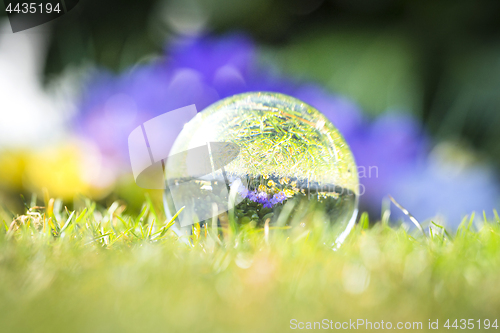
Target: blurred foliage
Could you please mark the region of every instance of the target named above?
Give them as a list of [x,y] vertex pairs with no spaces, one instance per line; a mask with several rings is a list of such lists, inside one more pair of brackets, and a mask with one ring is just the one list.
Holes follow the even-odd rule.
[[498,126],[500,119],[500,42],[490,45],[477,45],[480,43],[472,42],[466,49],[451,56],[445,67],[443,77],[438,86],[435,99],[428,114],[428,122],[431,130],[441,138],[447,138],[460,139],[466,136],[476,148],[480,148],[494,156],[498,164],[500,157],[500,133]]
[[81,2],[71,13],[53,22],[53,36],[46,68],[47,79],[62,71],[68,64],[79,65],[85,60],[118,71],[124,69],[151,55],[160,55],[167,41],[178,34],[193,34],[202,32],[219,33],[241,29],[251,34],[263,45],[262,60],[278,63],[281,71],[320,82],[332,90],[344,94],[360,103],[366,111],[374,115],[389,109],[394,109],[419,115],[433,134],[446,139],[465,139],[481,150],[490,154],[500,167],[500,152],[497,144],[500,134],[493,125],[498,119],[499,98],[497,92],[500,88],[499,74],[500,42],[500,2],[495,0],[423,1],[395,0],[372,1],[362,0],[295,0],[291,1],[277,0],[209,0],[107,1],[87,0]]
[[372,114],[379,114],[387,110],[411,111],[415,113],[421,112],[423,90],[422,77],[417,65],[417,58],[415,49],[399,32],[395,31],[347,29],[343,27],[333,32],[326,29],[320,28],[300,34],[285,46],[278,48],[270,48],[264,52],[264,61],[273,61],[280,64],[285,72],[292,73],[304,79],[320,82],[330,90],[349,97],[358,102],[363,109]]
[[45,71],[48,75],[60,73],[68,65],[79,65],[83,61],[87,61],[116,70],[124,69],[132,65],[145,56],[160,50],[164,37],[153,38],[147,34],[151,15],[156,1],[151,0],[137,1],[131,1],[109,0],[105,1],[91,0],[83,0],[70,12],[54,22],[52,29],[53,36],[49,52]]

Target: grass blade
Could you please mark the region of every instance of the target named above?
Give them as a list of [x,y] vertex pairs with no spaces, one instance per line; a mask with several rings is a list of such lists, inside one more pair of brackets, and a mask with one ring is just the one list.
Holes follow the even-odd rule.
[[406,215],[407,215],[414,225],[421,231],[425,238],[426,237],[427,239],[427,236],[424,231],[421,225],[416,218],[411,215],[409,211],[403,207],[390,195],[389,196],[390,200]]

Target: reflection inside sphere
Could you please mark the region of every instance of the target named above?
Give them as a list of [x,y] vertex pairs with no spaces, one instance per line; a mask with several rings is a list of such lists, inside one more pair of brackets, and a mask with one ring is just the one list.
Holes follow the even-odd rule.
[[185,207],[179,217],[182,226],[208,221],[223,226],[230,222],[260,226],[266,223],[283,225],[320,219],[340,233],[350,231],[356,216],[359,190],[357,170],[351,151],[338,131],[319,111],[299,100],[283,94],[258,92],[236,95],[217,102],[196,115],[184,128],[177,138],[167,160],[165,173],[167,188],[165,195],[168,208],[172,211]]

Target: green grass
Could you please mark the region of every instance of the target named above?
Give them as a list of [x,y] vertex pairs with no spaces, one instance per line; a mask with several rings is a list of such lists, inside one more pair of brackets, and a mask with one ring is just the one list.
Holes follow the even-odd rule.
[[335,252],[331,246],[335,236],[316,221],[309,221],[283,229],[239,227],[220,232],[195,226],[190,246],[169,230],[170,221],[164,221],[149,199],[139,216],[129,216],[118,202],[105,209],[88,200],[85,208],[74,212],[66,211],[58,201],[50,200],[46,208],[32,208],[13,222],[7,221],[0,237],[0,332],[275,332],[290,331],[290,320],[318,322],[324,319],[342,322],[359,319],[388,322],[422,322],[425,331],[429,320],[439,319],[441,328],[446,319],[499,319],[500,297],[500,220],[483,222],[466,219],[456,233],[448,234],[435,225],[426,238],[417,230],[409,233],[402,227],[391,227],[385,223],[378,223],[370,227],[366,213],[341,248]]

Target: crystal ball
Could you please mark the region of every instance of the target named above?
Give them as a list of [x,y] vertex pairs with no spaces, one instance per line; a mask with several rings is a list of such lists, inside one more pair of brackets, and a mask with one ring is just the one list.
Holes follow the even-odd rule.
[[229,223],[260,226],[266,223],[279,225],[317,223],[318,219],[325,224],[336,228],[340,234],[348,233],[355,221],[357,213],[359,186],[356,164],[350,149],[337,129],[320,111],[297,99],[280,93],[256,92],[235,95],[215,103],[200,112],[186,124],[174,143],[166,163],[165,174],[167,187],[166,194],[171,210],[175,211],[185,207],[179,216],[182,227],[199,222],[216,223],[220,226]]

